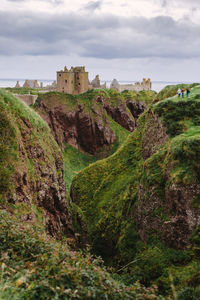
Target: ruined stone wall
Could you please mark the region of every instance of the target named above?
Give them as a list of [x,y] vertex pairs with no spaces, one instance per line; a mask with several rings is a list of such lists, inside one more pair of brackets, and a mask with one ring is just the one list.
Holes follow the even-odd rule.
[[37,99],[39,97],[36,95],[23,95],[15,94],[14,96],[21,100],[21,101],[27,105],[33,105]]
[[74,94],[74,88],[75,80],[74,73],[68,72],[57,72],[57,89],[58,91],[63,93]]
[[119,87],[119,91],[121,92],[125,90],[131,90],[139,92],[139,91],[144,90],[144,87],[142,85],[138,84],[133,84],[135,85],[131,84],[123,84],[125,85],[120,85]]
[[151,80],[149,79],[146,80],[145,77],[142,82],[137,82],[134,84],[119,84],[119,82],[115,79],[113,79],[112,84],[111,82],[110,88],[113,88],[121,92],[125,90],[132,90],[138,92],[144,90],[151,90]]

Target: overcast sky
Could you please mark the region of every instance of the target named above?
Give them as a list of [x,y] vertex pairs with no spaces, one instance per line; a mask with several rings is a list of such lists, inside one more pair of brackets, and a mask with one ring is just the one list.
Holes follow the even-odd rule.
[[144,77],[149,77],[153,80],[200,82],[200,0],[96,0],[92,1],[84,0],[1,0],[0,11],[0,78],[9,78],[52,79],[56,78],[56,71],[62,69],[65,65],[68,67],[72,66],[85,65],[91,80],[98,73],[101,79],[140,80]]

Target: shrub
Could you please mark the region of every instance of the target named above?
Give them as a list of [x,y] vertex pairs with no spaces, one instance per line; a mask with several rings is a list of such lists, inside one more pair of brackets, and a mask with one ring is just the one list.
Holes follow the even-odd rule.
[[196,297],[193,289],[188,287],[186,287],[186,288],[179,292],[178,292],[177,296],[177,300],[197,300],[197,297]]

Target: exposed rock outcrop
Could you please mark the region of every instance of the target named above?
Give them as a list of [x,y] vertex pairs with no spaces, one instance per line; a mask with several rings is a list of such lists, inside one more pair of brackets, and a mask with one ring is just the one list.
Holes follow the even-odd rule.
[[66,142],[76,148],[93,155],[97,154],[100,150],[110,149],[116,140],[116,135],[112,128],[111,124],[108,119],[108,115],[116,122],[127,130],[132,132],[136,126],[136,122],[140,114],[144,111],[145,107],[144,103],[129,100],[128,102],[124,101],[123,96],[119,93],[112,97],[112,100],[105,91],[97,91],[91,90],[85,94],[74,97],[70,95],[64,95],[57,93],[50,93],[40,96],[39,103],[37,111],[50,127],[55,138],[63,150]]
[[143,102],[136,102],[128,100],[126,103],[127,106],[131,112],[135,120],[137,120],[139,116],[143,113],[146,107],[146,104]]
[[83,106],[79,105],[75,111],[69,111],[55,103],[55,107],[51,107],[49,108],[47,104],[41,101],[41,108],[39,112],[44,119],[52,130],[56,140],[61,147],[64,148],[64,144],[67,143],[73,146],[78,149],[79,148],[91,154],[96,154],[102,147],[107,146],[113,144],[116,138],[115,134],[112,130],[108,125],[103,115],[98,116],[98,111],[93,110],[95,117],[90,114],[89,112],[85,112]]
[[[34,111],[23,104],[17,99],[6,95],[6,104],[4,101],[4,94],[0,99],[1,111],[4,111],[9,121],[3,120],[1,125],[7,122],[6,128],[13,131],[12,137],[13,141],[8,151],[4,150],[6,156],[9,163],[0,160],[0,164],[4,169],[4,176],[10,176],[10,185],[6,185],[3,193],[0,193],[0,198],[6,199],[9,207],[10,204],[17,209],[22,210],[21,216],[22,222],[38,222],[38,216],[50,235],[60,237],[63,233],[67,236],[73,237],[72,223],[68,208],[69,204],[66,197],[64,178],[63,161],[61,152],[52,135],[49,128],[43,121]],[[9,145],[10,134],[8,130],[7,145]],[[7,172],[12,166],[12,174]],[[7,135],[5,130],[2,137]],[[9,154],[13,152],[12,156]],[[2,143],[5,141],[2,139]]]
[[108,114],[109,115],[118,123],[123,127],[127,129],[128,131],[132,132],[134,129],[136,124],[135,120],[130,117],[126,110],[126,109],[125,105],[122,104],[116,107],[113,107],[106,102],[104,104],[104,108],[105,108]]

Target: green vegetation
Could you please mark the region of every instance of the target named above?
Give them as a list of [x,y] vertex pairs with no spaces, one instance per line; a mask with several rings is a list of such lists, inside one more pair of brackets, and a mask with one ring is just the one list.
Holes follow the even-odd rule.
[[0,216],[0,299],[5,300],[12,299],[12,300],[57,299],[96,299],[100,300],[129,299],[163,299],[160,297],[156,296],[157,291],[155,287],[148,289],[143,287],[138,283],[128,286],[125,285],[119,281],[113,279],[104,266],[101,259],[92,256],[87,252],[71,251],[65,240],[59,242],[52,238],[48,237],[40,226],[26,223],[22,223],[16,212],[13,215],[1,209]]
[[87,153],[83,153],[77,149],[67,144],[64,152],[63,155],[64,160],[65,178],[66,185],[68,192],[70,189],[71,183],[73,178],[78,172],[97,160],[97,158]]
[[11,88],[7,87],[9,88],[5,88],[5,90],[11,93],[16,94],[28,94],[30,93],[32,95],[37,95],[39,94],[41,89],[37,88],[22,87],[18,88]]
[[[0,299],[6,299],[112,299],[166,299],[169,295],[171,299],[186,300],[200,298],[200,227],[196,227],[191,236],[190,241],[182,250],[170,248],[164,243],[163,234],[171,219],[179,214],[170,198],[171,192],[184,198],[188,207],[196,213],[200,208],[199,178],[200,170],[199,156],[200,152],[200,105],[200,87],[193,87],[190,98],[182,100],[175,97],[150,105],[146,112],[139,118],[137,129],[131,134],[109,117],[105,115],[117,137],[114,147],[105,153],[100,153],[93,157],[68,145],[63,153],[65,164],[65,176],[67,188],[75,175],[72,185],[73,207],[72,217],[76,223],[76,213],[81,216],[87,227],[89,238],[92,242],[91,252],[97,255],[101,255],[112,272],[111,276],[99,257],[93,256],[87,251],[72,251],[66,243],[76,246],[74,239],[61,238],[60,242],[46,235],[43,223],[43,210],[36,205],[36,195],[30,194],[30,203],[13,203],[13,194],[16,182],[15,172],[28,173],[27,182],[35,185],[38,180],[42,180],[37,171],[38,165],[34,155],[29,157],[28,149],[43,149],[36,154],[42,157],[39,161],[39,167],[45,171],[47,163],[57,175],[62,171],[56,166],[56,162],[61,156],[59,148],[54,140],[46,123],[32,110],[4,91],[0,91],[0,201]],[[83,95],[75,96],[52,93],[40,96],[49,101],[50,106],[56,98],[63,106],[73,109],[81,104],[85,110],[96,117],[94,110],[102,110],[102,102],[93,103],[91,99],[103,95],[114,105],[134,97],[134,93],[125,91],[119,100],[116,90],[93,90]],[[152,136],[156,136],[156,128],[159,140],[151,143],[151,136],[146,136],[150,125],[152,130]],[[35,218],[29,222],[22,222],[23,216],[34,212]],[[137,97],[144,101],[146,93],[140,93]],[[81,225],[75,224],[76,233],[81,232]],[[24,151],[23,159],[19,155],[19,147]],[[104,155],[110,155],[109,157],[96,161]],[[159,127],[160,119],[165,128]],[[143,288],[138,281],[142,284],[150,288]],[[149,147],[147,156],[145,147]],[[184,201],[179,208],[184,208]],[[155,296],[162,293],[163,297]],[[165,93],[170,94],[166,88]]]
[[[199,183],[199,172],[200,168],[199,161],[200,136],[199,117],[199,101],[200,87],[195,87],[191,92],[189,99],[181,100],[174,97],[152,105],[139,119],[138,128],[130,135],[122,146],[111,156],[103,160],[96,162],[77,174],[72,183],[72,194],[74,202],[81,208],[92,243],[94,253],[102,256],[106,263],[123,273],[123,277],[126,282],[132,283],[139,279],[143,283],[147,285],[157,284],[160,292],[164,295],[173,294],[173,289],[179,291],[178,295],[186,293],[184,289],[195,279],[200,269],[199,258],[199,231],[198,228],[187,250],[174,250],[167,247],[162,243],[162,228],[174,215],[175,211],[166,209],[166,191],[170,191],[176,184],[182,191],[180,197],[184,197],[185,190],[191,186]],[[156,129],[158,120],[155,115],[159,115],[168,134],[161,144],[151,144],[151,136],[146,137],[150,123],[152,128],[152,134],[155,135],[153,125]],[[190,198],[184,199],[199,209],[199,196],[197,187],[196,197]],[[152,152],[145,160],[143,155],[145,138],[148,140],[148,144]],[[199,284],[192,287],[195,300],[200,296]],[[142,242],[138,233],[138,225],[143,233],[146,243]],[[166,134],[163,129],[159,127],[157,135]],[[148,123],[151,117],[155,122]]]
[[67,144],[63,153],[64,165],[65,175],[65,179],[67,191],[71,190],[70,189],[71,183],[75,175],[80,171],[85,168],[89,165],[95,162],[105,156],[109,156],[117,150],[123,143],[126,139],[130,133],[113,120],[112,118],[108,116],[108,117],[110,124],[111,129],[115,132],[116,136],[116,140],[110,150],[106,150],[106,154],[105,155],[104,149],[95,155],[91,155],[87,153],[83,153],[83,152]]
[[[41,160],[41,166],[40,168],[45,170],[48,164],[52,166],[52,170],[56,172],[56,168],[55,163],[57,159],[61,159],[61,154],[59,148],[50,132],[49,128],[39,115],[35,113],[32,109],[24,104],[6,91],[0,90],[0,145],[0,204],[4,206],[7,201],[13,201],[13,194],[16,186],[17,174],[26,174],[26,182],[36,184],[37,180],[41,180],[39,176],[37,161]],[[32,154],[27,152],[32,150],[35,146],[38,150],[38,155],[42,158],[36,157]],[[36,200],[36,194],[29,194],[30,200],[33,205]],[[19,147],[23,155],[19,156]]]
[[[71,250],[67,244],[75,245],[74,239],[64,238],[59,242],[45,234],[44,217],[43,207],[38,207],[37,194],[35,187],[38,182],[42,183],[44,179],[40,176],[38,170],[43,171],[44,177],[52,171],[52,177],[61,173],[59,161],[61,157],[59,148],[52,136],[46,123],[31,109],[5,91],[0,90],[0,138],[0,177],[1,181],[0,206],[0,294],[1,300],[46,299],[133,299],[162,299],[156,295],[157,288],[146,288],[137,283],[127,286],[119,280],[113,278],[104,267],[101,259],[92,256],[87,252],[76,252]],[[79,162],[75,161],[75,150],[67,146],[67,150],[73,157],[67,157],[68,163],[75,169],[83,168],[82,162],[89,163],[90,157],[79,153],[80,158]],[[27,187],[27,195],[26,202],[20,201],[16,202],[15,193],[17,180],[22,174],[26,174],[20,192]],[[121,143],[128,133],[124,130],[119,129],[118,125],[113,122],[112,126],[117,128],[119,139],[117,143]],[[29,215],[30,219],[24,220]]]
[[163,89],[157,94],[156,99],[162,100],[177,95],[178,88],[183,89],[181,88],[185,89],[189,87],[190,89],[195,87],[199,85],[199,83],[194,83],[192,84],[183,84],[173,85],[169,85],[167,86]]
[[[139,92],[131,91],[125,91],[121,93],[116,90],[112,89],[93,89],[81,94],[77,95],[65,94],[57,92],[51,92],[44,94],[40,95],[44,101],[48,101],[48,105],[52,104],[56,101],[57,103],[62,104],[67,108],[74,108],[81,104],[87,111],[88,109],[91,113],[91,109],[95,104],[95,108],[100,109],[102,106],[102,102],[96,103],[97,97],[102,97],[103,99],[108,101],[109,105],[113,106],[117,106],[121,104],[126,102],[127,100],[140,101],[144,102],[148,104],[153,101],[157,93],[153,91],[143,91]],[[37,102],[35,106],[37,107]]]
[[[107,113],[103,106],[102,98],[105,101],[111,106],[116,107],[123,105],[127,114],[133,119],[131,113],[125,104],[127,100],[140,101],[148,103],[153,101],[156,93],[152,91],[142,91],[138,93],[133,91],[127,91],[120,93],[113,89],[93,89],[83,94],[77,95],[64,94],[57,92],[52,92],[39,96],[35,104],[35,110],[39,109],[38,104],[41,100],[46,103],[49,109],[53,108],[57,104],[62,106],[63,111],[70,112],[79,111],[80,106],[84,113],[89,113],[94,120],[99,119],[105,125],[112,129],[116,136],[116,140],[112,146],[103,148],[94,156],[84,153],[68,145],[67,144],[63,154],[65,165],[65,175],[67,190],[69,190],[72,180],[75,174],[92,163],[98,160],[111,155],[121,146],[128,136],[131,133],[114,121]],[[45,111],[40,111],[40,113],[45,115]],[[96,100],[100,98],[100,102]]]
[[15,130],[14,125],[9,117],[3,109],[3,106],[0,97],[0,141],[1,139],[0,148],[0,192],[1,190],[0,198],[0,202],[1,200],[2,202],[6,192],[11,189],[12,191],[12,185],[10,181],[10,179],[14,171],[14,166],[16,162],[17,156],[16,131],[15,133]]

